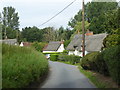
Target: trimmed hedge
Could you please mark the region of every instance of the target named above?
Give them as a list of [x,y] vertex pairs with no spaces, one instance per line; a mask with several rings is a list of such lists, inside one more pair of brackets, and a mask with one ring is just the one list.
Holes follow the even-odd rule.
[[28,86],[31,82],[39,80],[39,78],[40,78],[46,74],[48,70],[48,62],[44,55],[37,51],[28,47],[22,47],[9,45],[3,44],[2,47],[2,87],[5,88],[22,88]]
[[58,54],[51,54],[50,56],[50,60],[53,61],[57,61],[58,59]]
[[106,53],[104,55],[104,59],[108,67],[110,74],[110,75],[113,79],[114,80],[120,85],[120,44],[119,46],[115,46],[107,49],[103,52]]
[[79,63],[80,61],[80,57],[79,56],[71,55],[66,55],[60,54],[58,58],[58,60],[62,61],[69,62],[72,64]]

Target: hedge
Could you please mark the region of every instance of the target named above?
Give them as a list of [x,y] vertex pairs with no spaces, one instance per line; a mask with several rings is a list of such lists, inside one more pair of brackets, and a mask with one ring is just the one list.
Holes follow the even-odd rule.
[[120,44],[119,46],[115,46],[107,49],[103,52],[106,53],[104,55],[104,59],[108,67],[110,74],[114,81],[115,80],[120,86]]
[[85,69],[92,70],[99,72],[105,75],[109,75],[108,68],[103,58],[103,55],[104,53],[97,52],[93,52],[86,55],[86,56],[82,58],[81,62],[81,66]]
[[69,62],[72,64],[79,63],[80,61],[80,57],[79,56],[71,55],[66,55],[60,54],[58,58],[58,60],[62,61]]
[[105,75],[110,75],[113,79],[114,80],[120,85],[120,45],[118,46],[111,47],[106,49],[100,53],[101,52],[93,52],[88,54],[84,57],[82,58],[81,62],[81,66],[85,69],[93,70],[101,73]]
[[45,57],[44,55],[37,51],[28,47],[22,47],[9,45],[3,44],[2,47],[2,87],[5,88],[22,88],[28,86],[30,82],[36,81],[47,73],[48,69],[48,62]]
[[50,60],[53,61],[57,61],[58,59],[58,54],[51,54],[50,56]]

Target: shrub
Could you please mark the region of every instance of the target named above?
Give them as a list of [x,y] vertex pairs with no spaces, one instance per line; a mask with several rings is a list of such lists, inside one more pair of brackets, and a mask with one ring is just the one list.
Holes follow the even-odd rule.
[[45,57],[44,55],[39,52],[36,52],[38,51],[32,49],[29,47],[21,47],[9,45],[3,44],[2,51],[2,75],[3,73],[2,78],[2,82],[3,88],[19,88],[24,87],[28,85],[29,85],[29,83],[37,80],[45,74],[48,70],[48,62]]
[[79,56],[71,55],[66,55],[60,54],[58,58],[58,60],[62,61],[69,62],[72,64],[79,63],[80,61],[80,57]]
[[108,67],[110,74],[114,81],[115,80],[119,85],[120,83],[120,44],[119,46],[115,46],[107,49],[103,52],[105,52],[104,57],[104,59]]
[[32,47],[34,47],[37,51],[41,51],[42,53],[44,46],[45,48],[46,43],[40,42],[34,42],[32,43]]
[[109,75],[108,68],[103,58],[104,52],[100,53],[101,52],[93,52],[86,55],[86,56],[82,58],[81,62],[81,66],[85,69],[92,70],[99,72],[102,74],[107,75]]
[[97,57],[98,57],[96,61],[99,73],[103,74],[107,76],[109,75],[109,72],[108,67],[103,57],[104,57],[105,52],[103,51],[100,53],[99,53]]
[[51,54],[50,56],[50,60],[53,61],[57,61],[58,59],[58,54]]
[[100,52],[93,52],[86,55],[86,56],[82,58],[81,62],[81,66],[85,69],[93,70],[98,71],[98,67],[97,66],[96,61],[98,57],[97,57],[99,53]]

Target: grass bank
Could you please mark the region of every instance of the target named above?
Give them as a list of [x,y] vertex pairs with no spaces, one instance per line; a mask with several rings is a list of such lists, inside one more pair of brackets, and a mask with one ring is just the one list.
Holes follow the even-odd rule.
[[33,49],[24,47],[14,46],[3,44],[2,47],[2,76],[3,74],[2,79],[3,79],[2,82],[2,87],[5,88],[20,88],[25,87],[31,83],[32,82],[39,80],[39,78],[45,75],[48,70],[48,62],[43,54]]
[[98,88],[118,88],[118,87],[117,83],[114,82],[111,77],[108,77],[103,75],[96,72],[91,71],[87,70],[85,70],[80,66],[78,66],[78,67],[80,71],[81,72],[88,78],[89,78],[90,81]]

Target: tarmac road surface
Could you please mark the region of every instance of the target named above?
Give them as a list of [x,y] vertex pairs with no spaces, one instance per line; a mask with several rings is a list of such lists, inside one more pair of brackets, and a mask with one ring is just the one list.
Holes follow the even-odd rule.
[[49,61],[50,71],[50,72],[47,78],[40,88],[96,88],[89,80],[89,79],[84,76],[79,70],[77,67],[77,66],[65,64],[64,63],[56,62]]

